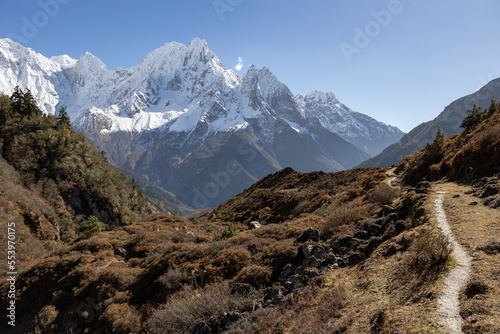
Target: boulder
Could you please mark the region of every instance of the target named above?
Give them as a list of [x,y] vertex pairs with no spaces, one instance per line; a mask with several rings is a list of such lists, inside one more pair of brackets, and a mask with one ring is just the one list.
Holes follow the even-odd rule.
[[353,243],[353,238],[350,236],[339,238],[341,237],[335,237],[331,240],[330,247],[334,253],[339,254],[344,254],[348,252],[348,250],[356,248],[356,247]]
[[306,267],[315,267],[313,268],[319,267],[321,263],[320,260],[313,256],[311,256],[303,261],[303,265]]
[[369,236],[368,232],[367,232],[363,230],[364,231],[359,231],[355,233],[353,237],[356,239],[364,240],[368,240],[370,236]]
[[291,264],[286,264],[281,273],[279,274],[278,279],[280,282],[284,282],[288,281],[291,276],[295,273],[296,269],[296,267],[295,266]]
[[348,256],[347,258],[350,266],[360,263],[364,260],[364,256],[361,253],[357,252],[351,252]]
[[393,213],[395,211],[394,207],[388,205],[384,205],[384,207],[378,212],[377,216],[380,217],[384,217],[391,213]]
[[429,188],[431,187],[431,183],[428,181],[422,181],[418,183],[415,190],[417,194],[418,193],[425,193],[425,194],[429,192]]
[[310,227],[299,236],[295,241],[295,243],[303,243],[307,241],[311,240],[315,242],[319,242],[320,238],[320,234],[319,231],[311,227]]
[[299,256],[302,255],[304,259],[311,257],[312,253],[313,245],[308,245],[304,244],[299,247]]
[[320,260],[322,260],[326,258],[328,254],[327,250],[322,246],[318,245],[317,245],[313,247],[311,251],[311,255]]

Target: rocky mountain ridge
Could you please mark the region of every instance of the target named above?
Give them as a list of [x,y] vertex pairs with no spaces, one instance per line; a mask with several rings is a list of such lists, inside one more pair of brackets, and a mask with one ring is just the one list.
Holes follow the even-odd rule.
[[466,111],[474,106],[488,106],[492,98],[496,96],[500,96],[500,78],[491,81],[476,92],[458,99],[450,104],[434,119],[419,125],[406,134],[396,143],[389,146],[376,156],[360,164],[360,167],[387,166],[399,163],[400,160],[407,155],[412,155],[423,147],[429,142],[433,140],[440,125],[446,136],[451,136],[461,132],[460,125],[466,114]]
[[[332,93],[313,92],[304,96],[296,96],[266,68],[251,67],[243,77],[225,68],[219,59],[204,41],[196,38],[187,46],[177,43],[169,43],[148,54],[139,65],[128,69],[109,70],[103,62],[88,52],[77,60],[64,55],[49,59],[7,39],[0,40],[0,91],[9,94],[15,86],[30,90],[44,112],[55,115],[62,106],[66,108],[75,129],[84,133],[115,165],[140,175],[152,183],[173,192],[191,205],[217,205],[267,174],[288,166],[303,172],[318,170],[329,172],[350,168],[382,150],[384,146],[396,141],[404,134],[397,129],[355,112],[340,103]],[[227,168],[230,164],[240,172],[221,183],[209,175],[223,175],[227,179]],[[256,157],[251,163],[241,161],[245,157]],[[199,197],[204,197],[204,201],[195,201]]]

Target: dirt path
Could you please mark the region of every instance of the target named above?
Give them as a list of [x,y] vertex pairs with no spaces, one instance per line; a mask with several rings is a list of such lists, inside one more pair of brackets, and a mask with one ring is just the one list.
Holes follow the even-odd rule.
[[386,173],[387,179],[386,178],[386,183],[392,188],[401,188],[398,186],[393,186],[392,183],[394,181],[398,178],[397,177],[394,173],[396,169],[396,167],[394,167]]
[[449,328],[451,334],[461,333],[461,328],[462,320],[459,314],[459,292],[467,282],[471,268],[471,258],[467,253],[455,239],[448,224],[443,206],[444,191],[438,191],[434,204],[439,227],[444,235],[448,238],[453,248],[452,256],[455,259],[456,265],[445,280],[442,294],[438,300],[438,311],[439,321],[443,326]]

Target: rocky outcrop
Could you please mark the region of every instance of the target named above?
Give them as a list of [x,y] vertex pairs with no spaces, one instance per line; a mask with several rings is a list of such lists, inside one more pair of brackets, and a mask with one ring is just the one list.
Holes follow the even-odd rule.
[[[306,286],[311,280],[329,270],[363,264],[366,259],[383,243],[391,238],[412,227],[418,226],[424,222],[425,210],[422,205],[426,194],[419,194],[412,188],[404,195],[401,203],[394,207],[386,206],[382,207],[377,214],[378,218],[366,218],[358,222],[356,231],[349,235],[338,235],[326,241],[322,241],[319,231],[313,228],[306,229],[300,237],[295,240],[297,244],[297,254],[293,262],[286,264],[278,277],[278,282],[274,284],[267,294],[263,305],[280,304],[285,300],[294,296],[297,290]],[[391,256],[398,250],[389,248],[384,255]]]

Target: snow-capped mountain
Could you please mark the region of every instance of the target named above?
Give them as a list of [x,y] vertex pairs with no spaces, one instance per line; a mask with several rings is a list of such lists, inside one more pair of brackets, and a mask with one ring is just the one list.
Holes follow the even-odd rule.
[[402,136],[404,134],[397,127],[389,126],[374,119],[366,115],[352,110],[340,102],[332,92],[323,92],[313,91],[304,96],[298,95],[297,97],[301,105],[310,115],[318,120],[322,126],[330,131],[338,134],[343,138],[361,148],[371,155],[375,155],[381,152],[385,148],[393,143],[394,139]]
[[54,114],[64,106],[77,130],[83,131],[116,165],[141,175],[153,182],[177,194],[195,206],[215,205],[235,194],[265,175],[283,167],[290,166],[304,172],[314,170],[334,171],[354,166],[402,137],[402,132],[362,114],[354,112],[339,102],[332,93],[311,92],[304,97],[295,95],[266,68],[251,67],[243,78],[225,67],[203,40],[195,39],[187,46],[177,43],[169,43],[148,54],[139,65],[129,69],[109,70],[104,63],[89,52],[76,60],[64,55],[48,58],[7,39],[0,39],[0,93],[10,94],[16,85],[30,90],[44,112]]

